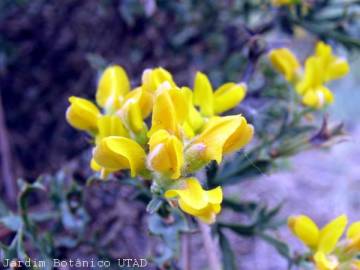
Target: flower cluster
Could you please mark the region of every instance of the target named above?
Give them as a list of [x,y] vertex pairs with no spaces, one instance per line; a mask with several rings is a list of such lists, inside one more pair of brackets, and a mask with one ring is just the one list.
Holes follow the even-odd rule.
[[94,138],[94,147],[91,168],[96,171],[104,178],[109,174],[123,170],[130,170],[131,175],[153,180],[153,189],[169,199],[178,198],[178,204],[183,211],[195,216],[208,223],[213,222],[217,213],[221,211],[222,193],[221,186],[206,192],[193,175],[213,160],[220,164],[224,155],[236,152],[248,144],[253,135],[253,128],[242,115],[218,116],[233,108],[244,99],[246,92],[246,85],[242,83],[226,83],[215,90],[206,75],[200,72],[196,74],[193,89],[177,86],[169,72],[162,68],[148,69],[143,72],[140,85],[132,89],[126,71],[121,66],[110,66],[103,73],[99,81],[96,97],[97,106],[89,100],[77,97],[69,97],[70,105],[66,113],[67,120],[74,128],[85,131]]
[[312,255],[312,259],[318,270],[353,269],[360,269],[360,261],[357,256],[360,251],[360,221],[354,223],[350,225],[347,231],[345,239],[340,240],[344,232],[348,222],[347,217],[344,215],[339,216],[324,226],[323,228],[319,229],[312,219],[304,215],[298,215],[300,216],[289,217],[288,224],[293,233],[310,249]]
[[346,75],[349,71],[349,66],[346,60],[334,55],[330,46],[322,42],[318,42],[316,46],[315,53],[306,59],[304,68],[302,68],[296,56],[287,48],[281,48],[272,50],[269,54],[269,58],[274,68],[284,75],[285,79],[291,83],[295,88],[298,94],[301,96],[303,104],[309,107],[318,109],[332,103],[334,99],[332,92],[325,86],[327,82],[338,79]]

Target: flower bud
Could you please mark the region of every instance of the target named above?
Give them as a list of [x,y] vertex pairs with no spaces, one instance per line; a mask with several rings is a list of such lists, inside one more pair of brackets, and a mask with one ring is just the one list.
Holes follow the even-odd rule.
[[166,69],[159,67],[160,68],[151,69],[147,69],[143,72],[142,77],[142,87],[147,91],[151,92],[155,92],[162,83],[167,82],[172,86],[170,87],[175,87],[176,85],[173,80],[172,76]]
[[185,153],[185,163],[184,170],[185,174],[188,174],[193,173],[197,171],[208,164],[209,160],[205,157],[206,149],[206,145],[202,143],[191,144],[186,150]]
[[235,107],[244,99],[246,92],[247,88],[245,83],[235,84],[237,83],[230,83],[232,82],[224,84],[215,91],[214,96],[214,104],[215,114],[219,115]]
[[144,119],[148,117],[152,111],[153,105],[153,101],[154,97],[153,93],[146,91],[141,87],[137,87],[137,88],[131,91],[126,95],[125,99],[125,103],[129,100],[133,100],[137,102],[140,108],[142,117]]
[[124,137],[116,136],[111,136],[103,139],[100,142],[95,148],[93,153],[93,157],[96,163],[101,167],[113,172],[125,169],[130,169],[132,178],[134,177],[142,171],[145,167],[145,159],[146,155],[145,152],[141,146],[133,140]]
[[213,116],[214,114],[214,102],[213,89],[211,84],[208,78],[205,74],[201,72],[197,72],[195,77],[194,86],[194,105],[199,106],[200,108],[200,112],[205,116]]
[[296,74],[298,71],[300,67],[300,65],[296,57],[289,49],[285,48],[278,48],[280,49],[275,49],[271,51],[270,50],[269,57],[270,61],[276,70],[281,73],[285,76],[286,80],[291,81],[292,81],[296,78]]
[[150,151],[148,157],[148,165],[150,169],[154,171],[162,174],[171,178],[172,179],[176,179],[180,177],[182,168],[184,163],[183,148],[182,142],[175,136],[170,134],[165,130],[159,130],[150,137],[149,144]]
[[115,65],[109,67],[105,69],[100,78],[96,95],[96,100],[99,106],[103,108],[108,112],[113,112],[120,108],[125,96],[130,90],[130,83],[127,75],[125,70],[120,66]]
[[289,217],[288,221],[288,225],[291,230],[295,236],[296,236],[305,244],[310,247],[315,247],[318,243],[320,233],[319,229],[315,223],[308,217],[303,215],[298,215],[300,216],[295,216]]
[[166,88],[158,90],[162,90],[156,94],[152,117],[152,126],[149,132],[148,136],[150,136],[155,132],[160,129],[164,129],[170,133],[180,137],[180,128],[188,117],[188,105],[185,93],[181,89],[175,88],[171,88],[169,89]]
[[333,55],[331,46],[328,45],[321,41],[317,43],[315,51],[315,55],[319,58],[322,64],[322,68],[325,74],[324,75],[324,82],[325,82],[338,79],[346,75],[349,71],[350,70],[348,62],[344,59],[340,57]]
[[101,114],[97,107],[91,102],[85,99],[73,96],[69,98],[70,105],[66,112],[66,119],[70,125],[77,129],[86,131],[92,133],[96,133],[98,130],[97,124],[97,120],[101,115]]
[[360,250],[360,221],[356,222],[354,222],[348,229],[346,237],[347,239],[347,245],[346,250],[349,251],[354,251],[359,252]]

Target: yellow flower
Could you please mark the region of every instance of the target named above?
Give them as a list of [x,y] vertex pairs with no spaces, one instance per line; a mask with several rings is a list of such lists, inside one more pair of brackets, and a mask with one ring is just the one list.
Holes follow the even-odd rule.
[[166,69],[159,67],[157,68],[151,69],[147,69],[143,72],[142,77],[142,86],[144,90],[151,92],[155,92],[161,84],[165,83],[166,81],[172,87],[176,86],[175,82],[174,82],[171,74]]
[[298,60],[297,58],[289,49],[285,48],[281,48],[277,49],[271,50],[269,54],[269,58],[272,64],[276,70],[285,76],[286,80],[291,82],[295,80],[300,69],[300,65]]
[[207,124],[202,132],[198,136],[194,138],[190,145],[188,154],[192,156],[194,150],[198,149],[199,152],[195,158],[201,159],[207,161],[216,160],[219,164],[222,160],[223,155],[231,153],[239,150],[247,144],[249,143],[253,136],[253,126],[247,123],[246,119],[240,115],[231,115],[233,116],[216,117],[212,118]]
[[98,105],[103,108],[108,112],[113,112],[120,108],[125,96],[130,90],[130,83],[127,75],[124,69],[120,66],[114,65],[106,68],[100,78],[96,95],[96,100]]
[[329,89],[323,85],[325,73],[323,67],[321,59],[317,57],[313,56],[307,59],[305,65],[305,73],[303,77],[296,86],[297,91],[303,98],[303,103],[310,107],[316,108],[320,108],[324,106],[332,103],[334,99],[333,95]]
[[107,169],[103,167],[102,167],[98,164],[96,162],[93,157],[90,162],[90,168],[95,172],[100,172],[100,178],[102,179],[106,179],[109,175],[110,174],[117,171],[118,170],[113,170]]
[[97,107],[91,102],[85,99],[73,96],[69,98],[70,105],[66,112],[66,119],[70,125],[77,129],[86,131],[92,133],[96,133],[98,129],[97,124],[97,120],[101,115],[101,114]]
[[230,82],[231,83],[226,83],[221,86],[215,91],[214,96],[214,110],[216,115],[222,114],[223,113],[237,106],[244,98],[246,94],[247,88],[245,83],[242,83],[238,84]]
[[118,115],[103,115],[98,118],[97,124],[98,128],[98,133],[97,133],[95,141],[97,145],[103,138],[110,136],[116,136],[129,137],[129,135],[120,118]]
[[216,216],[221,210],[221,203],[223,198],[221,186],[208,191],[205,190],[204,191],[199,182],[196,178],[188,178],[185,183],[185,187],[182,189],[172,189],[165,192],[165,197],[170,198],[179,197],[178,202],[181,209],[185,212],[198,218],[204,222],[209,224],[215,222]]
[[324,255],[326,254],[322,252],[316,252],[314,256],[314,260],[316,267],[317,270],[333,270],[338,269],[339,263],[339,262],[336,256],[331,256],[333,255],[328,256]]
[[198,72],[197,71],[195,78],[193,92],[194,90],[194,103],[195,105],[200,107],[200,109],[201,113],[205,116],[213,116],[214,114],[214,102],[213,89],[211,84],[208,78],[204,73]]
[[189,138],[191,138],[200,131],[206,121],[204,119],[198,110],[194,107],[193,100],[193,93],[190,89],[186,87],[182,87],[181,89],[184,93],[187,100],[188,108],[188,116],[185,123],[183,127],[186,134]]
[[181,141],[175,136],[170,134],[165,130],[158,130],[152,134],[149,141],[149,145],[150,151],[148,157],[148,164],[151,170],[164,174],[172,179],[176,179],[180,177],[182,167],[184,163],[183,146]]
[[152,110],[153,106],[153,98],[154,100],[153,94],[145,90],[141,87],[138,87],[128,93],[125,98],[125,103],[130,100],[131,100],[138,103],[141,111],[142,117],[143,119],[147,118],[150,114]]
[[352,268],[349,269],[353,270],[360,270],[360,260],[354,260],[351,265],[352,265]]
[[194,105],[199,106],[201,114],[208,117],[220,114],[233,108],[237,105],[244,99],[246,92],[246,85],[243,83],[238,84],[234,83],[228,83],[224,84],[217,89],[214,94],[213,88],[207,76],[201,72],[197,72],[195,77],[194,88],[194,96],[193,94]]
[[301,79],[297,82],[296,87],[297,92],[302,96],[303,103],[308,106],[314,108],[320,108],[326,105],[333,103],[334,99],[332,92],[324,85],[328,81],[341,78],[349,72],[349,66],[346,60],[333,55],[331,47],[323,42],[319,42],[316,47],[315,55],[310,57],[306,60],[304,74]]
[[291,5],[295,4],[299,2],[301,2],[301,0],[271,0],[272,5],[275,6],[280,6]]
[[331,104],[334,102],[334,98],[332,92],[326,87],[322,85],[305,92],[302,99],[303,104],[309,107],[314,108],[321,108],[326,104]]
[[139,144],[132,140],[124,137],[116,136],[110,136],[110,137],[103,138],[95,148],[93,152],[93,157],[95,162],[101,167],[109,171],[117,171],[125,169],[130,169],[132,178],[133,177],[142,172],[145,167],[145,161],[146,155],[144,150]]
[[124,104],[119,112],[123,120],[127,125],[128,128],[135,133],[138,133],[143,130],[147,128],[143,120],[142,111],[139,102],[134,99],[129,99]]
[[344,76],[348,73],[350,69],[348,63],[345,59],[333,55],[331,46],[328,45],[323,42],[318,42],[316,46],[315,55],[317,57],[321,60],[322,69],[324,72],[324,82],[325,82],[338,79]]
[[304,215],[298,215],[300,216],[290,217],[288,221],[289,228],[291,229],[294,234],[315,253],[314,260],[318,270],[332,270],[336,268],[338,264],[336,257],[331,255],[344,231],[347,223],[347,217],[344,215],[339,216],[330,222],[320,230],[316,224],[308,217]]
[[188,109],[189,107],[187,102],[186,95],[181,89],[177,88],[171,88],[169,89],[164,87],[159,89],[156,94],[153,110],[152,119],[152,126],[149,132],[148,136],[151,136],[156,130],[164,129],[170,133],[180,137],[180,129],[184,123],[187,118],[188,114]]
[[349,251],[360,251],[360,221],[352,223],[348,229],[346,236],[347,240],[347,245],[346,249]]

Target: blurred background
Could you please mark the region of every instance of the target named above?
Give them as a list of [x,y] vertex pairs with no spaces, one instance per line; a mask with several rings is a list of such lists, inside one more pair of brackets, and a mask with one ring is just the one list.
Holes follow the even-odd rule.
[[[300,57],[312,52],[315,36],[305,35],[298,29],[287,29],[286,17],[273,21],[271,14],[253,12],[266,8],[259,4],[265,1],[244,1],[238,0],[216,1],[116,0],[89,1],[1,0],[0,5],[0,97],[1,197],[9,201],[14,199],[15,180],[20,177],[32,182],[41,174],[55,172],[71,164],[86,152],[89,146],[86,137],[69,126],[65,120],[65,111],[68,105],[68,97],[74,95],[94,99],[98,75],[105,66],[112,63],[122,65],[131,77],[133,86],[140,84],[141,70],[162,65],[174,74],[176,82],[191,86],[196,70],[207,72],[215,86],[225,81],[241,81],[245,75],[247,57],[251,57],[255,50],[251,47],[253,32],[261,33],[267,41],[292,47]],[[347,213],[352,220],[360,220],[360,168],[359,164],[360,150],[359,140],[360,136],[360,61],[358,53],[345,50],[340,45],[336,52],[350,59],[351,75],[329,87],[335,90],[336,101],[329,111],[331,121],[343,121],[348,135],[344,141],[325,152],[313,150],[299,155],[283,164],[286,170],[263,175],[261,181],[252,181],[241,184],[238,190],[228,190],[233,196],[251,200],[260,198],[271,205],[285,202],[281,215],[285,217],[291,214],[305,213],[311,216],[321,224],[341,213]],[[274,249],[263,242],[239,238],[235,236],[230,236],[234,247],[237,251],[240,269],[285,269],[286,263]],[[126,209],[127,202],[117,196],[111,187],[95,187],[110,196],[110,201],[92,205],[89,209],[102,209],[118,203],[121,209]],[[87,177],[88,171],[78,166],[72,171],[78,180]],[[140,214],[135,211],[122,211],[121,219]],[[131,252],[141,255],[141,244],[135,244]],[[282,237],[292,238],[285,227],[279,232]],[[98,190],[90,190],[89,195],[96,201]],[[138,231],[130,229],[124,232],[130,237]],[[250,80],[250,85],[257,83]],[[116,235],[116,230],[109,237]],[[354,34],[360,33],[358,28]]]

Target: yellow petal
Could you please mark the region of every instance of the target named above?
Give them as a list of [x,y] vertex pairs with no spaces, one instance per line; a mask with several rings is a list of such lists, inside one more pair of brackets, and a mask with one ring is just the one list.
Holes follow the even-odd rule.
[[352,261],[351,264],[352,267],[351,270],[360,270],[360,260],[358,259],[356,259]]
[[150,138],[149,143],[150,152],[148,156],[148,163],[150,168],[155,171],[168,175],[171,179],[175,179],[179,178],[181,174],[181,170],[184,163],[183,148],[182,142],[174,135],[170,135],[167,131],[163,130],[159,130],[153,134]]
[[321,230],[319,239],[318,250],[323,252],[327,254],[333,251],[336,245],[343,233],[347,224],[347,216],[345,215],[341,215],[329,223]]
[[206,192],[206,193],[208,197],[208,201],[212,204],[220,204],[222,202],[223,198],[222,188],[220,187],[218,187],[211,190],[207,191]]
[[188,137],[193,137],[193,135],[197,134],[203,126],[205,122],[204,119],[198,110],[194,107],[193,100],[193,93],[190,89],[186,87],[181,88],[186,98],[189,107],[188,112],[188,116],[186,121],[188,126],[188,127],[185,128],[191,127],[192,131],[187,133],[191,134],[192,135]]
[[69,124],[75,128],[78,129],[94,133],[98,132],[97,131],[97,119],[101,114],[97,107],[91,102],[85,99],[72,96],[69,99],[70,105],[66,112],[66,118]]
[[303,104],[309,107],[314,108],[321,108],[324,103],[324,97],[321,95],[317,95],[315,91],[307,91],[304,95],[302,100]]
[[97,144],[104,138],[110,136],[116,136],[129,137],[129,135],[122,122],[119,116],[117,115],[102,115],[102,116],[98,118],[98,129],[99,131],[96,137],[96,144]]
[[214,102],[215,114],[222,114],[222,113],[231,109],[235,107],[244,99],[246,92],[246,84],[242,83],[238,84],[232,83],[228,83],[224,84],[215,91],[214,96]]
[[360,250],[360,221],[353,223],[349,228],[347,232],[347,241],[346,250],[349,252],[354,252],[352,251],[359,252]]
[[193,138],[195,136],[195,132],[193,128],[189,122],[188,120],[183,124],[182,128],[187,139],[188,138]]
[[252,126],[247,124],[245,118],[240,115],[234,115],[232,116],[219,117],[211,119],[202,132],[193,140],[192,144],[201,144],[205,146],[205,151],[203,151],[204,156],[203,158],[209,161],[211,160],[215,160],[219,163],[221,162],[223,154],[224,154],[239,150],[242,147],[251,139],[253,132]]
[[146,155],[144,150],[139,144],[132,140],[124,137],[115,136],[111,136],[103,139],[96,147],[94,151],[93,156],[94,160],[102,167],[109,170],[114,171],[125,169],[130,169],[132,178],[137,175],[144,167],[145,157]]
[[347,233],[347,239],[354,239],[359,237],[360,235],[360,221],[352,223],[350,227],[348,228]]
[[248,124],[245,118],[241,116],[241,124],[236,130],[228,139],[224,145],[223,150],[223,154],[228,154],[239,150],[249,143],[250,142],[252,138],[254,133],[254,129],[252,125]]
[[183,189],[173,190],[169,190],[165,192],[165,197],[168,198],[176,197],[176,196],[180,197],[179,202],[179,203],[183,203],[194,211],[204,209],[208,204],[207,197],[205,192],[196,178],[189,178],[187,179],[186,180],[186,187]]
[[300,66],[300,65],[296,57],[289,49],[285,48],[278,48],[280,49],[275,49],[269,52],[269,58],[272,64],[277,71],[283,74],[288,81],[293,81],[298,70]]
[[203,213],[197,216],[201,221],[207,224],[211,224],[215,222],[216,218],[216,213],[210,210],[208,211],[203,211]]
[[338,268],[339,263],[336,257],[332,256],[328,257],[322,252],[316,252],[314,256],[314,260],[316,267],[317,270],[334,270]]
[[90,168],[94,171],[96,172],[100,172],[100,178],[102,179],[106,179],[109,175],[110,174],[116,171],[116,170],[114,171],[106,169],[102,167],[98,164],[96,162],[92,157],[90,164]]
[[207,76],[201,72],[197,72],[196,75],[194,85],[194,103],[195,105],[200,107],[200,109],[201,113],[205,116],[213,116],[214,114],[214,96],[212,86]]
[[334,99],[333,95],[329,89],[324,86],[321,85],[314,89],[310,89],[304,93],[303,98],[303,104],[310,107],[315,108],[321,108],[325,106],[326,105],[333,103]]
[[308,217],[304,215],[298,215],[300,216],[290,217],[288,220],[288,225],[291,230],[292,230],[293,234],[299,238],[303,243],[312,248],[314,248],[317,246],[319,239],[320,232],[316,224]]
[[176,85],[174,81],[173,80],[171,73],[166,70],[166,69],[159,67],[160,68],[151,69],[147,69],[143,72],[142,79],[142,86],[145,90],[150,92],[154,92],[158,89],[160,85],[166,82],[170,84],[171,87],[175,87]]
[[328,45],[321,41],[319,41],[316,45],[315,51],[315,55],[325,60],[329,61],[332,55],[332,50],[331,46]]
[[129,102],[128,105],[128,109],[127,120],[132,131],[133,131],[136,133],[140,131],[144,128],[144,124],[140,107],[138,103],[138,102],[133,101],[135,102]]
[[90,167],[92,170],[97,172],[101,170],[102,167],[98,164],[96,162],[92,157],[90,164]]
[[125,95],[129,92],[130,88],[130,83],[127,75],[125,70],[121,66],[115,65],[106,68],[100,78],[96,95],[96,100],[99,106],[108,110],[114,110],[119,109]]
[[169,89],[165,89],[156,95],[155,99],[152,117],[152,126],[150,131],[148,135],[150,136],[156,131],[160,129],[164,129],[173,134],[179,136],[179,127],[182,126],[188,115],[188,109],[189,107],[184,93],[180,89],[174,88]]
[[131,91],[126,95],[125,99],[125,103],[129,100],[133,100],[139,104],[141,111],[142,117],[143,119],[147,118],[150,114],[152,110],[153,106],[153,100],[154,98],[152,93],[145,90],[141,87],[137,87],[137,88]]
[[271,0],[272,5],[275,6],[291,5],[295,3],[295,1],[293,0]]
[[315,55],[319,58],[322,64],[325,75],[324,76],[325,81],[335,80],[340,78],[344,76],[348,73],[350,68],[346,59],[341,58],[334,55],[333,55],[331,46],[328,45],[323,42],[318,42],[316,47],[316,51]]
[[179,197],[179,205],[182,210],[187,213],[194,216],[198,217],[202,221],[209,224],[214,222],[217,214],[222,210],[220,204],[222,201],[222,191],[220,187],[214,189],[209,191],[204,191],[196,178],[187,178],[186,181],[186,185],[184,189],[178,190],[169,190],[165,193],[165,197],[170,198]]
[[301,95],[305,93],[310,89],[314,89],[318,87],[324,83],[324,76],[325,76],[322,64],[320,59],[316,57],[308,57],[305,63],[305,73],[301,81],[296,85],[296,89],[299,94]]
[[342,59],[338,58],[329,65],[327,70],[325,80],[328,81],[339,79],[349,73],[350,69],[348,62],[344,59]]

